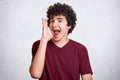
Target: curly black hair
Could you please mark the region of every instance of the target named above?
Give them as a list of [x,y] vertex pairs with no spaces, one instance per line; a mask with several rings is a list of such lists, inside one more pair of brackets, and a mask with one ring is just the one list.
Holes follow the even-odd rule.
[[76,16],[76,14],[72,8],[72,7],[64,3],[62,4],[58,2],[59,3],[55,3],[54,5],[49,6],[48,10],[47,11],[48,25],[48,27],[50,23],[50,19],[54,17],[54,16],[61,15],[65,16],[69,26],[71,26],[71,27],[68,32],[68,34],[71,33],[76,25],[76,19],[77,21]]

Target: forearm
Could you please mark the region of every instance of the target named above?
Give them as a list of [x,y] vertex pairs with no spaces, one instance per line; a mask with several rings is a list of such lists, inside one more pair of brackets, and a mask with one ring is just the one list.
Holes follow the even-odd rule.
[[82,80],[93,80],[92,75],[93,74],[84,74],[86,75],[82,75]]
[[45,54],[47,45],[47,41],[44,39],[45,40],[41,39],[38,49],[35,56],[34,57],[30,67],[30,72],[32,77],[35,78],[40,78],[43,71],[43,69],[45,61]]

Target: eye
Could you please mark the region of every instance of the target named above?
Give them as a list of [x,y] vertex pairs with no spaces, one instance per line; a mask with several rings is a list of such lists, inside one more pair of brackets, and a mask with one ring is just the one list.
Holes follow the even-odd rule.
[[58,20],[59,23],[63,22],[61,21],[63,20]]
[[51,18],[50,22],[54,22],[53,18],[52,20]]

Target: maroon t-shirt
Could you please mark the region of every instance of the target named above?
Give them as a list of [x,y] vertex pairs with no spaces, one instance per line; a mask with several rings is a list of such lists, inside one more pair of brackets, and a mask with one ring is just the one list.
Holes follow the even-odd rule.
[[[46,52],[45,60],[45,64],[43,72],[41,78],[38,80],[80,80],[80,73],[81,75],[91,73],[92,75],[92,72],[89,59],[87,49],[81,44],[72,40],[69,40],[69,42],[61,48],[57,46],[51,41],[48,42]],[[36,41],[33,45],[32,50],[32,57],[33,55],[32,59],[34,57],[38,48],[39,44],[40,41]]]

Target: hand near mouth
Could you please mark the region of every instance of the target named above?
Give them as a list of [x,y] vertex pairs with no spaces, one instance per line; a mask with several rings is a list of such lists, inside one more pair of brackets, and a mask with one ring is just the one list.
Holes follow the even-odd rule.
[[48,30],[47,19],[43,18],[42,19],[42,35],[41,39],[49,41],[50,39],[51,41],[52,35],[50,35]]

